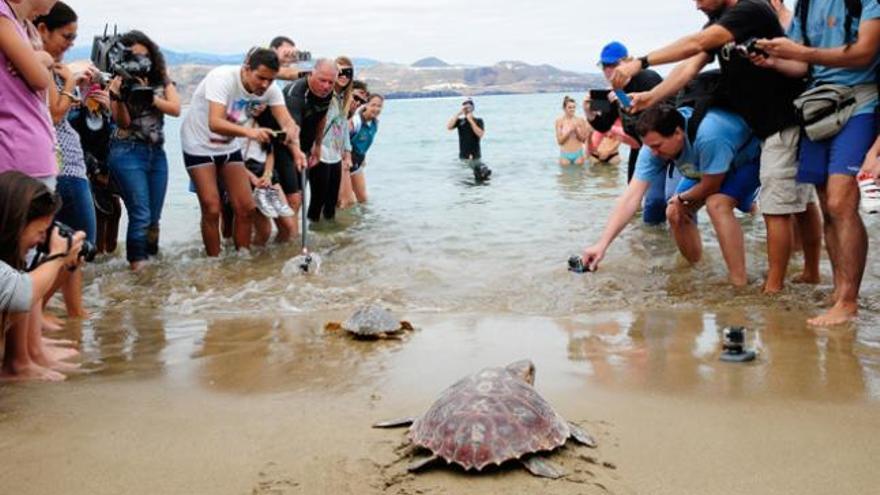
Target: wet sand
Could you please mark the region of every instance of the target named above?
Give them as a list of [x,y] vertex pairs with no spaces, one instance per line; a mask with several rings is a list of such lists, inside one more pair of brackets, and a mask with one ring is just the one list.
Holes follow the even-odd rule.
[[[560,318],[473,314],[404,314],[420,328],[401,341],[361,342],[320,330],[323,321],[339,314],[312,313],[306,316],[263,319],[161,319],[152,312],[107,313],[84,327],[69,325],[65,335],[83,340],[85,367],[91,371],[62,385],[0,385],[0,485],[4,494],[374,494],[585,494],[874,493],[879,478],[872,462],[880,456],[876,433],[880,424],[880,349],[875,336],[849,328],[826,331],[803,328],[804,313],[754,310],[745,322],[738,311],[712,313],[652,310]],[[406,473],[405,430],[374,430],[371,422],[420,413],[455,379],[486,366],[502,365],[529,356],[537,366],[536,388],[562,415],[590,430],[600,442],[597,450],[571,444],[548,456],[569,473],[558,481],[534,478],[515,464],[475,476],[439,465],[416,475]],[[717,360],[720,327],[741,322],[755,329],[751,342],[761,351],[757,363],[731,366]]]

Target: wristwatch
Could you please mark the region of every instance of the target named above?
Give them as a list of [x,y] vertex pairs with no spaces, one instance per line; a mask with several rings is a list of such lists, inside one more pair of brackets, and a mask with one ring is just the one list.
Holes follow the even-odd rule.
[[638,58],[638,59],[641,64],[641,69],[644,70],[650,67],[650,65],[647,54],[644,56]]

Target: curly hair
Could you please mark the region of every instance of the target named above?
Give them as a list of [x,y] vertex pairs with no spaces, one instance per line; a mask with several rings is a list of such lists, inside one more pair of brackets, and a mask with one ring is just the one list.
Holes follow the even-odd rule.
[[147,78],[151,86],[165,86],[170,82],[168,76],[166,63],[163,55],[158,45],[154,42],[144,33],[138,30],[133,30],[124,34],[120,39],[121,43],[127,47],[131,47],[136,44],[140,44],[147,48],[152,66]]

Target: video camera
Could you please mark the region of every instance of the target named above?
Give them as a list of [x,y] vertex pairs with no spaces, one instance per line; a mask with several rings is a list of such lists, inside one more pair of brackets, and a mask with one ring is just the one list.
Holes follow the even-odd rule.
[[107,86],[111,79],[118,76],[122,78],[122,85],[120,91],[120,99],[134,108],[147,108],[152,105],[154,92],[151,86],[143,84],[142,80],[147,78],[152,68],[152,63],[149,57],[133,53],[130,47],[123,45],[121,41],[122,36],[118,34],[115,27],[112,35],[107,34],[109,26],[105,26],[104,33],[94,38],[90,59],[100,71],[96,81],[103,87]]
[[[44,242],[37,247],[37,251],[42,254],[49,254],[50,250],[51,236],[52,231],[57,229],[59,235],[68,240],[68,245],[72,244],[72,240],[75,233],[74,229],[58,221],[54,221],[48,233]],[[88,262],[92,262],[95,258],[97,254],[97,248],[94,244],[87,240],[83,240],[82,246],[78,257]]]

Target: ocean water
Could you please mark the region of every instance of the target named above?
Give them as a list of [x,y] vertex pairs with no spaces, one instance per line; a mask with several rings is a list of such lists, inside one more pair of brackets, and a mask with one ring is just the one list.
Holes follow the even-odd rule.
[[[377,139],[367,158],[366,172],[370,202],[339,214],[336,222],[311,225],[308,244],[324,259],[319,275],[285,275],[284,266],[299,253],[299,241],[239,255],[229,247],[219,260],[203,256],[196,196],[189,192],[178,141],[179,119],[167,124],[171,180],[162,222],[161,257],[142,274],[129,274],[121,251],[90,266],[87,295],[99,329],[110,314],[118,324],[145,318],[162,323],[166,333],[197,340],[199,331],[188,325],[214,319],[282,318],[319,312],[343,315],[362,303],[379,302],[401,313],[517,315],[535,317],[587,319],[601,312],[649,313],[653,311],[682,310],[708,315],[726,314],[734,321],[760,329],[768,320],[793,311],[798,324],[816,312],[830,291],[830,267],[824,259],[822,286],[790,286],[782,295],[770,298],[759,295],[766,266],[764,225],[760,217],[743,216],[750,287],[739,291],[728,286],[723,261],[708,217],[700,218],[706,253],[703,262],[691,268],[680,257],[665,227],[646,227],[637,217],[614,243],[597,273],[578,275],[566,271],[567,258],[598,238],[618,194],[625,188],[625,165],[560,168],[552,124],[561,111],[562,94],[478,97],[477,114],[487,122],[482,158],[495,171],[489,183],[476,184],[469,168],[457,160],[457,135],[444,129],[448,118],[459,109],[459,99],[388,100]],[[872,250],[865,279],[860,320],[848,329],[855,343],[847,355],[874,373],[880,368],[880,301],[880,272]],[[880,220],[867,218],[873,246],[880,246]],[[102,332],[86,326],[87,341]],[[789,272],[795,273],[801,260],[797,255]],[[622,324],[622,339],[630,331]]]

